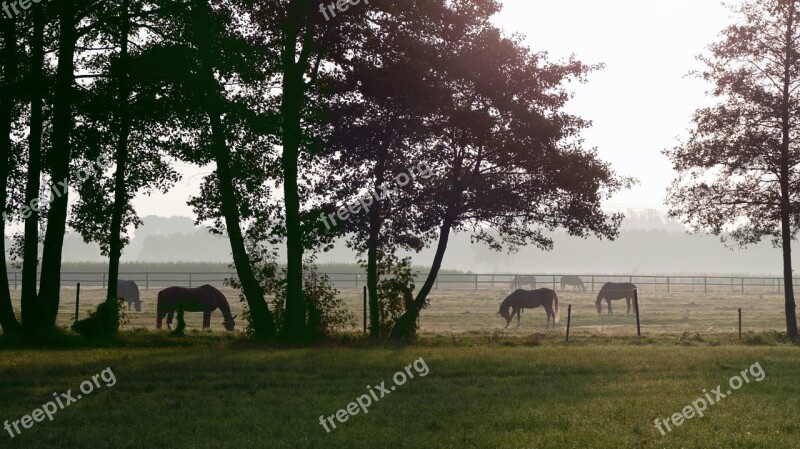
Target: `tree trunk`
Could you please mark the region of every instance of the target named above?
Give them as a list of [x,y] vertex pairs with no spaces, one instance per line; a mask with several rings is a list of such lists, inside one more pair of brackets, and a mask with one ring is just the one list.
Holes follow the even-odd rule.
[[[33,32],[31,39],[31,95],[30,132],[28,138],[29,152],[25,193],[25,204],[30,205],[33,200],[39,200],[42,154],[44,78],[43,74],[44,60],[44,46],[43,41],[45,20],[43,6],[35,3],[32,8]],[[32,209],[29,217],[25,218],[24,230],[21,297],[21,309],[22,323],[25,333],[32,338],[39,327],[42,310],[37,298],[37,280],[39,233],[39,209]]]
[[781,230],[785,295],[785,313],[788,338],[794,341],[798,339],[798,329],[796,315],[796,310],[793,287],[793,274],[791,256],[791,210],[789,187],[791,114],[790,101],[791,97],[792,69],[792,61],[794,48],[792,35],[795,10],[794,2],[790,2],[790,9],[786,31],[783,89],[783,99],[781,107],[782,118],[782,134],[780,168],[780,183],[781,195],[780,202]]
[[118,93],[118,138],[116,154],[116,165],[114,189],[114,198],[109,239],[109,258],[108,289],[106,301],[113,304],[117,303],[117,283],[119,276],[119,267],[122,249],[122,242],[121,237],[123,216],[128,204],[128,193],[125,178],[129,157],[129,138],[131,123],[129,108],[130,89],[128,77],[129,47],[128,41],[130,29],[128,0],[123,0],[119,41],[120,49],[118,74],[119,78]]
[[422,309],[425,307],[427,298],[434,285],[442,264],[443,258],[446,251],[452,226],[454,221],[448,212],[440,228],[439,240],[433,263],[425,282],[413,302],[407,300],[407,310],[397,321],[390,335],[390,340],[399,340],[410,337],[409,333],[415,329],[415,324]]
[[2,257],[2,267],[0,267],[0,325],[5,335],[17,335],[21,329],[15,316],[11,300],[6,260],[5,234],[6,216],[5,212],[8,198],[7,192],[12,150],[11,134],[14,104],[13,94],[16,90],[18,59],[16,24],[15,20],[4,17],[0,19],[0,24],[5,45],[0,58],[3,64],[4,73],[3,74],[4,82],[0,87],[0,91],[4,93],[0,99],[0,204],[2,208],[0,216],[0,227],[3,231],[3,237],[0,243],[0,257]]
[[[378,279],[377,266],[379,239],[383,221],[382,202],[379,195],[375,200],[369,212],[368,218],[369,222],[369,233],[367,243],[367,280],[369,300],[370,316],[370,336],[376,338],[380,336],[380,308],[378,294]],[[382,185],[385,179],[385,169],[386,155],[389,145],[387,142],[384,148],[379,155],[376,164],[375,177],[376,187]]]
[[68,213],[68,189],[57,183],[69,184],[69,165],[71,157],[71,145],[70,138],[73,126],[72,108],[73,98],[74,66],[73,62],[77,35],[75,15],[75,0],[60,0],[54,4],[58,10],[59,26],[58,58],[53,103],[53,124],[52,147],[48,153],[47,160],[53,184],[62,193],[54,198],[48,211],[43,253],[39,296],[40,302],[44,309],[44,320],[42,324],[43,328],[52,328],[56,325],[60,296],[60,277],[63,243]]
[[301,341],[306,331],[306,307],[303,295],[303,253],[302,232],[300,218],[300,201],[298,187],[298,163],[302,132],[301,119],[305,93],[305,86],[303,64],[295,61],[298,38],[298,25],[302,13],[297,5],[292,4],[290,8],[290,17],[284,27],[284,41],[282,53],[283,79],[283,96],[281,105],[283,154],[282,160],[287,244],[287,284],[286,307],[281,331],[283,339],[287,341]]
[[274,318],[267,305],[263,295],[263,291],[256,278],[246,249],[243,235],[240,228],[240,217],[231,168],[231,159],[225,136],[224,126],[221,120],[221,112],[219,87],[213,75],[213,67],[208,64],[212,57],[208,41],[201,24],[209,20],[210,7],[202,1],[198,0],[194,2],[195,16],[195,37],[202,71],[200,75],[204,82],[204,102],[211,126],[212,134],[212,145],[215,157],[221,201],[221,211],[224,217],[231,247],[234,262],[244,295],[248,305],[256,338],[263,339],[272,339],[276,337],[276,330]]

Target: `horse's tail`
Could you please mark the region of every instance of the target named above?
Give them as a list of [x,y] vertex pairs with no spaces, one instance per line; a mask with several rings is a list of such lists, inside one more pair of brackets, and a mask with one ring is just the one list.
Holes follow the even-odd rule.
[[560,316],[559,312],[558,299],[557,293],[553,290],[554,321],[557,324],[560,320]]

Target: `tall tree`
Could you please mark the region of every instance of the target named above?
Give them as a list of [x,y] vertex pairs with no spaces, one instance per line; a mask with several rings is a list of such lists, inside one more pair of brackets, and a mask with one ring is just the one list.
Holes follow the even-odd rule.
[[533,244],[543,249],[552,248],[552,240],[542,232],[562,228],[571,235],[584,237],[590,235],[614,239],[622,216],[605,214],[600,203],[616,191],[629,185],[632,180],[618,177],[607,164],[597,158],[596,151],[584,149],[579,134],[589,123],[562,110],[570,96],[563,86],[569,81],[585,81],[586,75],[595,68],[573,60],[557,63],[549,62],[545,54],[533,52],[515,39],[505,38],[490,22],[499,7],[494,1],[481,4],[452,3],[453,14],[475,18],[462,27],[451,27],[439,47],[438,55],[447,69],[431,76],[431,82],[450,90],[449,100],[428,119],[439,130],[428,141],[416,142],[418,146],[432,148],[427,161],[434,176],[419,185],[423,189],[416,202],[418,213],[436,221],[438,230],[434,244],[436,249],[429,273],[404,315],[398,319],[391,338],[407,337],[414,328],[419,314],[425,307],[443,261],[450,235],[455,232],[470,232],[474,242],[481,242],[496,250]]
[[[198,87],[201,107],[208,119],[211,137],[210,145],[216,164],[216,175],[220,200],[220,209],[225,222],[225,229],[228,234],[235,266],[244,295],[247,300],[255,333],[258,338],[270,339],[276,337],[276,329],[274,318],[265,301],[263,290],[256,279],[241,229],[240,203],[235,191],[231,150],[228,145],[226,128],[223,122],[223,101],[224,93],[215,76],[215,69],[219,70],[219,60],[214,55],[219,53],[219,47],[214,51],[214,42],[226,41],[220,29],[221,22],[214,20],[214,12],[207,0],[193,0],[191,6],[191,40],[195,47],[198,66]],[[220,70],[223,74],[228,71]]]
[[[33,24],[30,40],[30,76],[25,91],[29,93],[30,111],[29,122],[27,176],[24,196],[26,206],[39,199],[41,185],[40,180],[42,172],[42,145],[44,126],[45,68],[45,56],[44,43],[46,18],[44,5],[40,3],[33,4],[31,15]],[[38,329],[42,311],[37,296],[37,279],[40,213],[38,208],[32,208],[28,217],[24,219],[24,230],[22,255],[21,313],[23,325],[29,338],[34,336]]]
[[[0,229],[5,230],[8,207],[8,180],[10,176],[13,157],[12,127],[14,119],[15,100],[17,96],[19,59],[17,28],[16,19],[0,16],[0,35],[3,45],[0,55],[2,71],[0,78],[0,210]],[[0,326],[5,334],[17,334],[21,328],[15,316],[11,302],[9,283],[7,272],[5,238],[0,243],[0,255],[2,262],[0,269]]]
[[[64,0],[58,2],[56,7],[58,16],[58,57],[53,104],[53,128],[52,145],[46,155],[47,167],[54,184],[58,183],[69,184],[72,148],[71,137],[74,126],[72,112],[75,94],[74,89],[74,59],[78,35],[78,9],[77,0]],[[55,327],[60,300],[61,266],[63,241],[67,223],[69,191],[63,186],[63,193],[52,200],[47,216],[47,228],[45,233],[40,282],[39,300],[43,309],[43,327]]]
[[792,277],[791,242],[797,232],[800,209],[800,147],[797,142],[800,123],[800,19],[796,0],[748,0],[733,8],[738,21],[724,30],[720,41],[710,46],[708,54],[699,57],[707,69],[695,74],[713,85],[710,94],[718,99],[719,104],[695,111],[690,138],[674,149],[666,151],[679,175],[670,188],[668,200],[672,206],[671,216],[680,218],[697,231],[705,231],[731,239],[742,245],[753,244],[768,236],[782,248],[786,328],[789,339],[797,340],[798,333]]
[[131,32],[130,13],[130,0],[122,0],[119,12],[119,25],[118,38],[119,54],[116,62],[118,66],[115,72],[117,76],[117,129],[115,134],[117,141],[115,158],[116,166],[114,177],[114,200],[111,219],[109,250],[108,290],[106,302],[117,303],[117,283],[119,275],[119,266],[122,253],[123,242],[121,237],[124,214],[129,202],[129,194],[126,183],[126,173],[130,160],[129,144],[132,122],[129,106],[131,91],[129,69],[130,58],[129,53],[129,36]]

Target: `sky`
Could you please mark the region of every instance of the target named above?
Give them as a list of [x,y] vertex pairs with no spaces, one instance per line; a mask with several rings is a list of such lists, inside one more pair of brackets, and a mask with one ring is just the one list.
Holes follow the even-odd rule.
[[[563,0],[556,1],[528,0],[504,0],[504,8],[494,22],[508,34],[523,33],[529,47],[537,51],[547,51],[553,60],[564,59],[574,54],[582,61],[590,64],[605,63],[604,70],[591,74],[587,84],[571,86],[576,96],[569,104],[567,111],[593,121],[593,127],[584,133],[587,147],[597,147],[600,157],[610,163],[618,173],[638,178],[639,184],[614,196],[606,205],[610,208],[633,208],[667,210],[664,200],[667,188],[674,176],[669,160],[661,154],[662,149],[675,147],[679,137],[686,135],[693,111],[712,102],[705,94],[708,87],[703,81],[686,76],[688,72],[702,67],[694,58],[718,38],[718,33],[731,22],[729,11],[717,0]],[[186,202],[199,188],[203,175],[211,172],[213,168],[178,164],[185,177],[168,193],[137,197],[133,202],[140,216],[152,215],[169,216],[175,215],[194,216]]]

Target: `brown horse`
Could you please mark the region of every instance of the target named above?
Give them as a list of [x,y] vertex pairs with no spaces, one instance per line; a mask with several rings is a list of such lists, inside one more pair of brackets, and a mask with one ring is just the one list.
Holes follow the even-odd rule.
[[598,294],[596,301],[596,306],[598,314],[602,313],[602,300],[605,299],[608,305],[608,313],[612,315],[611,301],[614,300],[626,299],[627,307],[627,313],[630,313],[632,300],[634,296],[635,285],[629,282],[623,283],[606,282],[603,286]]
[[157,328],[161,330],[163,317],[167,316],[167,326],[172,329],[173,313],[180,308],[187,312],[203,312],[203,330],[210,329],[211,313],[218,308],[222,312],[224,319],[223,323],[227,331],[233,331],[236,317],[232,316],[230,307],[226,298],[221,292],[211,285],[204,285],[196,288],[187,288],[174,286],[166,288],[158,293],[157,310]]
[[515,275],[511,282],[511,290],[514,291],[521,288],[529,286],[532,289],[536,289],[537,285],[536,280],[536,276],[522,275]]
[[566,275],[561,277],[561,281],[560,282],[562,291],[566,286],[573,286],[573,291],[579,288],[582,292],[586,292],[586,288],[582,280],[578,276],[570,275]]
[[[551,316],[553,320],[553,327],[560,320],[557,295],[555,291],[547,288],[542,288],[535,290],[524,290],[520,289],[515,291],[505,298],[501,304],[498,314],[507,320],[506,329],[516,313],[518,319],[518,328],[520,325],[520,317],[521,311],[525,308],[535,308],[543,306],[547,314],[547,325],[549,327]],[[509,316],[509,308],[513,310]]]

